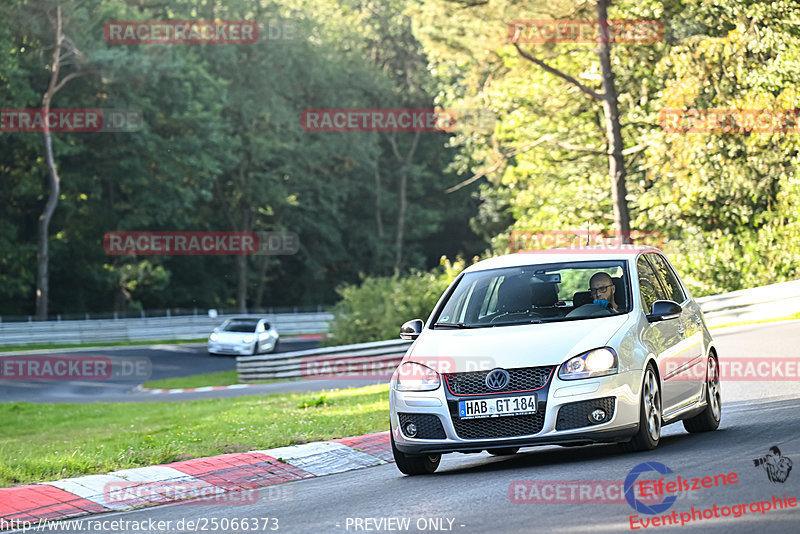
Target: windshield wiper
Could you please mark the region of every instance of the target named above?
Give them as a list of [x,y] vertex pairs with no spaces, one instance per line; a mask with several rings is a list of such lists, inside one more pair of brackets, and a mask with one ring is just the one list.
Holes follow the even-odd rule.
[[544,321],[541,319],[536,318],[532,319],[520,321],[515,321],[503,323],[495,323],[491,326],[507,326],[511,325],[534,324],[542,324]]
[[462,322],[454,323],[436,322],[433,327],[447,327],[465,329],[472,328],[476,328],[476,326],[468,325]]

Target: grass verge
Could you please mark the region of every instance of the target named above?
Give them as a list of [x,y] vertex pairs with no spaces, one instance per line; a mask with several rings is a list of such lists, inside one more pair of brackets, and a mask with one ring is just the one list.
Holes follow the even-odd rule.
[[157,380],[144,382],[141,386],[148,389],[185,389],[209,386],[224,386],[238,384],[238,374],[236,370],[218,372],[193,375],[182,377]]
[[172,339],[168,340],[134,341],[104,342],[73,344],[45,344],[41,343],[37,344],[15,345],[0,345],[0,352],[14,352],[32,350],[42,350],[68,348],[99,347],[131,346],[152,345],[177,344],[186,344],[207,343],[208,338],[197,338],[199,339],[177,340]]
[[[239,384],[238,375],[236,370],[231,370],[211,373],[192,375],[184,377],[172,378],[150,381],[143,383],[142,387],[149,389],[187,389],[211,386],[225,386]],[[282,379],[275,379],[251,382],[255,384],[266,383],[286,382],[300,380],[300,378],[286,378]]]
[[0,403],[0,487],[51,480],[227,453],[256,450],[382,431],[388,429],[388,384],[309,393],[284,394],[177,402],[63,404]]

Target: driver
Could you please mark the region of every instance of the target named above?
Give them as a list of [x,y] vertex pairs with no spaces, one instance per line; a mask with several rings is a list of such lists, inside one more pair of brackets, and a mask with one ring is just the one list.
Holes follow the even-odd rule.
[[593,300],[593,304],[602,308],[615,312],[619,311],[614,297],[615,293],[615,287],[612,279],[610,275],[604,272],[598,272],[591,277],[590,282],[590,290]]

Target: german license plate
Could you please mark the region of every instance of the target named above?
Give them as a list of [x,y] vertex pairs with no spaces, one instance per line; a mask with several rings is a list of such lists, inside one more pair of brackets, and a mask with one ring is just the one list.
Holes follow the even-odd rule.
[[530,414],[536,413],[537,406],[536,395],[529,395],[527,396],[521,396],[503,397],[488,399],[459,401],[459,418],[464,419]]

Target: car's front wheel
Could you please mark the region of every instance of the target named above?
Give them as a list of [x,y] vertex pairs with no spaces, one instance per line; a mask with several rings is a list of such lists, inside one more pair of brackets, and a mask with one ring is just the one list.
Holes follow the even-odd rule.
[[712,355],[708,358],[705,390],[707,406],[701,413],[694,417],[683,421],[684,428],[691,433],[698,433],[716,430],[720,424],[722,406],[720,389],[719,368],[717,360],[715,356]]
[[430,474],[434,473],[438,467],[441,459],[441,454],[427,455],[416,455],[406,454],[400,451],[396,448],[393,436],[391,436],[391,440],[392,450],[396,465],[401,472],[411,476],[415,475]]
[[619,443],[620,448],[626,452],[637,452],[655,449],[659,445],[662,420],[662,406],[659,382],[652,364],[648,364],[644,376],[641,394],[639,427],[637,432],[630,441]]

